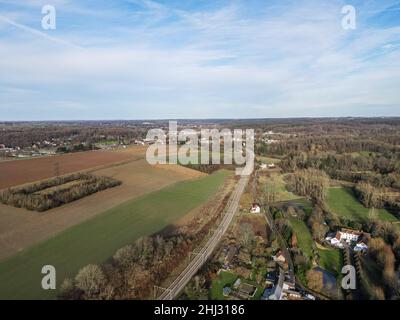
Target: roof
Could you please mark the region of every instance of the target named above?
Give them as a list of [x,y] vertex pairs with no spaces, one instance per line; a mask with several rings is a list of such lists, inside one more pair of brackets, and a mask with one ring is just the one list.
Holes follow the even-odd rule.
[[271,281],[275,281],[276,279],[276,272],[270,272],[266,275],[266,279]]
[[232,286],[237,287],[241,284],[241,280],[239,277],[234,283],[235,284]]
[[342,228],[341,231],[343,233],[351,234],[360,236],[361,235],[364,233],[361,231],[345,228]]
[[269,287],[271,288],[266,288],[264,291],[261,299],[264,300],[268,300],[271,295],[272,295],[274,290],[273,287]]
[[223,295],[229,295],[232,291],[232,289],[228,286],[227,286],[223,288]]
[[252,297],[256,293],[257,289],[257,287],[253,285],[245,283],[243,283],[239,286],[238,290],[240,294],[246,295]]

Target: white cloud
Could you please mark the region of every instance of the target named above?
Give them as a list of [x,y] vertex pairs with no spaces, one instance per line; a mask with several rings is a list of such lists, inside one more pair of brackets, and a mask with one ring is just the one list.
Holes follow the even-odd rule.
[[[266,10],[265,16],[243,15],[245,2],[238,2],[211,11],[185,10],[165,6],[153,1],[132,1],[140,10],[130,14],[135,23],[142,20],[144,24],[133,24],[129,21],[96,20],[101,29],[93,26],[93,20],[72,20],[88,28],[77,29],[62,27],[54,36],[12,20],[18,37],[0,38],[0,109],[26,105],[27,115],[48,116],[43,110],[54,110],[64,116],[74,118],[80,107],[85,118],[126,117],[152,118],[163,117],[256,117],[317,115],[337,112],[343,115],[362,112],[363,104],[371,113],[371,105],[384,107],[387,112],[393,112],[399,103],[400,65],[399,47],[394,45],[400,38],[400,27],[378,28],[361,27],[352,33],[341,30],[340,17],[341,2],[304,1],[305,6],[290,6],[278,8],[279,16]],[[62,0],[59,5],[70,9],[73,17],[89,8]],[[128,16],[115,8],[107,17]],[[92,8],[97,20],[104,13],[98,8]],[[81,45],[84,49],[64,45],[73,43]],[[26,90],[20,95],[15,95],[16,90]],[[113,113],[106,109],[111,105]],[[12,118],[12,110],[6,115]],[[33,6],[39,1],[32,1]]]

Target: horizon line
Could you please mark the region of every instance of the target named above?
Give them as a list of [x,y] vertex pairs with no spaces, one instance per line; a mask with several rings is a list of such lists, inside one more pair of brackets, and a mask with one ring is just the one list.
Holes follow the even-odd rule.
[[395,119],[400,118],[400,114],[395,116],[314,116],[274,117],[265,117],[243,118],[227,118],[223,117],[201,118],[149,118],[127,119],[106,119],[108,118],[100,119],[59,119],[47,120],[43,119],[39,120],[30,120],[26,119],[22,120],[0,120],[0,123],[7,123],[30,122],[82,122],[105,121],[110,121],[114,122],[121,121],[172,121],[176,120],[177,121],[181,120],[185,121],[190,120],[202,121],[209,120],[275,120],[306,119]]

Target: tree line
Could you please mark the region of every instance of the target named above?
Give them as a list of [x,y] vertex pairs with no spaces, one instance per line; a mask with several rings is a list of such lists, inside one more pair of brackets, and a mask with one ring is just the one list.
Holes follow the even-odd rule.
[[[20,208],[25,208],[29,210],[42,212],[79,199],[102,190],[118,186],[122,182],[109,177],[100,177],[88,174],[82,174],[80,173],[46,180],[20,187],[8,188],[0,193],[0,201],[4,204]],[[74,184],[64,185],[68,183]]]
[[202,208],[201,214],[186,225],[178,228],[173,228],[152,236],[140,238],[134,242],[123,247],[116,251],[112,258],[101,265],[89,265],[84,267],[72,278],[68,278],[63,281],[59,295],[59,299],[138,299],[142,300],[152,298],[154,293],[153,289],[155,284],[161,285],[176,268],[187,261],[189,252],[198,247],[209,233],[209,231],[216,223],[229,198],[229,194],[225,194],[222,199],[218,199]]

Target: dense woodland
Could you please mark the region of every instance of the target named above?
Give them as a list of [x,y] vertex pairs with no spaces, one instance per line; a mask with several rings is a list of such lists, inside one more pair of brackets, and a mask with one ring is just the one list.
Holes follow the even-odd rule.
[[[274,156],[282,159],[280,166],[284,172],[291,173],[307,169],[316,169],[324,172],[332,179],[345,181],[353,184],[354,189],[359,198],[366,206],[379,208],[386,207],[398,213],[400,209],[400,119],[330,119],[318,121],[314,120],[301,120],[288,124],[274,125],[277,131],[271,136],[279,142],[273,144],[257,143],[256,148],[256,154]],[[269,131],[274,130],[270,127],[266,127]]]
[[7,147],[13,148],[17,147],[24,148],[29,148],[44,141],[55,142],[63,149],[63,144],[77,145],[77,150],[60,149],[59,151],[84,151],[83,148],[90,149],[86,146],[108,139],[111,139],[126,143],[130,143],[131,140],[145,137],[147,131],[146,126],[138,126],[132,125],[124,126],[117,122],[106,123],[96,122],[62,123],[30,123],[0,123],[0,144],[4,144]]

